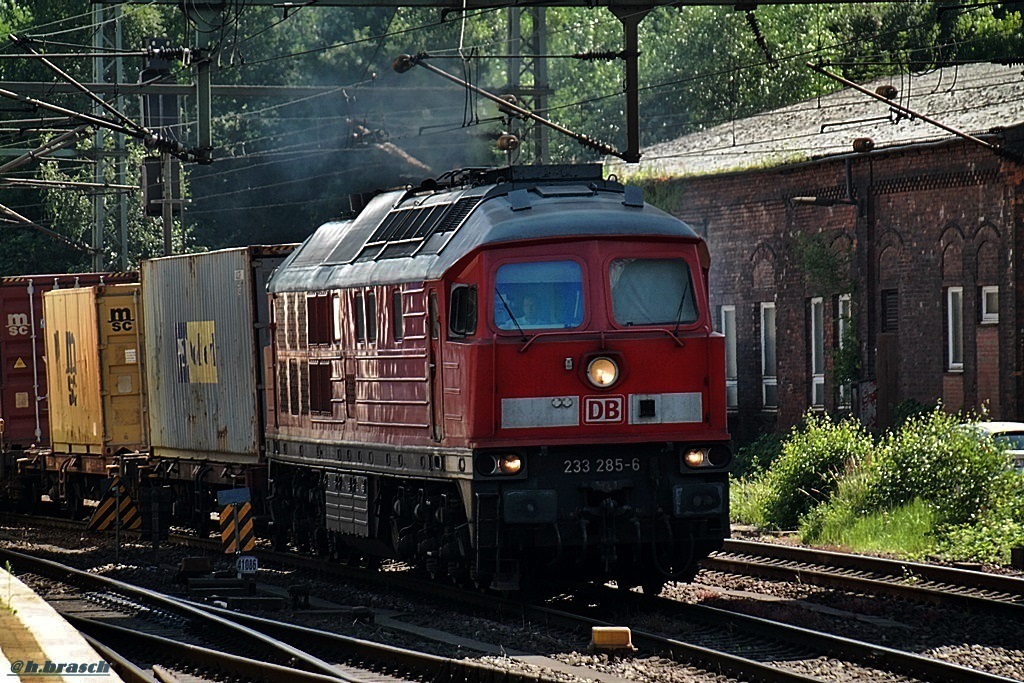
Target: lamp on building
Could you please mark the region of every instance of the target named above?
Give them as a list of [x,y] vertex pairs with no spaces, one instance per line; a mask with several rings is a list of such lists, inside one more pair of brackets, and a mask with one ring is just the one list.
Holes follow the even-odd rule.
[[822,206],[847,205],[858,205],[859,202],[855,199],[845,198],[836,198],[813,196],[799,196],[792,197],[790,201],[794,204]]

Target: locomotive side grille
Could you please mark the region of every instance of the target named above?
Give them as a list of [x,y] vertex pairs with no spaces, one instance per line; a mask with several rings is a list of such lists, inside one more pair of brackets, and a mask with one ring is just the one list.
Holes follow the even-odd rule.
[[374,231],[353,262],[412,256],[422,251],[426,253],[437,253],[441,248],[425,249],[428,244],[439,244],[430,237],[456,231],[481,201],[480,197],[462,198],[453,204],[444,204],[400,210],[390,213]]
[[433,232],[442,233],[457,229],[466,218],[479,203],[481,199],[478,197],[462,198],[453,205],[441,220]]

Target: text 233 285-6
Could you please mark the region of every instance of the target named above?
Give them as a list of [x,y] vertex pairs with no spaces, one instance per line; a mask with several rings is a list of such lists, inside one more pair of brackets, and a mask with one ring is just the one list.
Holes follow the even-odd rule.
[[567,459],[563,461],[564,468],[563,472],[567,474],[614,473],[631,471],[632,472],[639,472],[641,468],[641,459],[636,457],[631,459],[625,458],[574,459]]

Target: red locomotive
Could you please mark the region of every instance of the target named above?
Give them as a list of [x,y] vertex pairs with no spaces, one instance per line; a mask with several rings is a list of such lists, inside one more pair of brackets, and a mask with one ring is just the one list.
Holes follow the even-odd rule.
[[423,563],[433,573],[504,590],[556,575],[605,580],[657,592],[667,579],[690,580],[701,560],[728,536],[728,464],[723,336],[713,332],[708,303],[709,255],[705,244],[687,225],[643,202],[639,189],[602,180],[599,167],[529,167],[452,175],[445,183],[380,194],[352,221],[325,224],[276,270],[269,283],[274,334],[268,361],[267,444],[275,528],[300,544],[331,552],[400,558]]
[[[27,287],[34,309],[22,314],[7,297],[0,301],[11,324],[29,321],[3,338],[3,410],[12,460],[2,473],[30,503],[45,495],[77,514],[83,501],[99,499],[113,471],[145,473],[145,482],[173,489],[173,515],[203,530],[216,507],[214,491],[246,485],[257,508],[268,502],[278,540],[332,554],[399,558],[423,564],[433,574],[504,590],[556,576],[617,582],[655,592],[669,579],[688,580],[728,533],[728,471],[723,338],[713,332],[708,307],[708,254],[705,244],[687,225],[644,203],[639,190],[602,180],[599,167],[530,167],[453,174],[442,182],[378,195],[355,220],[325,224],[301,246],[255,247],[146,261],[129,305],[115,302],[124,287],[90,287],[78,296],[52,294],[47,330],[52,375],[77,390],[53,395],[69,403],[49,406],[61,434],[84,421],[94,428],[48,451],[42,423],[35,417],[45,373],[37,374],[25,401],[26,369],[41,360],[42,334],[21,353],[12,336],[43,329],[31,321],[42,312],[37,289]],[[129,319],[134,323],[124,345],[100,343],[106,326]],[[141,435],[126,446],[107,426]]]

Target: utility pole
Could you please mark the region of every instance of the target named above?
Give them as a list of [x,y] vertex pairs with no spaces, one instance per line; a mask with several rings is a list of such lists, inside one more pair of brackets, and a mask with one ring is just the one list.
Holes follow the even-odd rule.
[[[112,51],[116,54],[122,52],[122,26],[120,5],[108,6],[96,3],[93,7],[93,23],[96,27],[93,36],[93,80],[98,83],[107,83],[112,68],[115,86],[124,82],[123,59],[119,55],[108,60],[104,52]],[[126,170],[125,137],[123,133],[116,133],[113,138],[115,147],[112,154],[106,150],[107,131],[97,128],[94,138],[95,162],[94,181],[100,185],[108,183],[106,176],[112,156],[116,184],[126,185]],[[105,193],[98,191],[94,193],[94,220],[92,240],[93,253],[92,269],[98,272],[106,269],[103,252],[108,214]],[[120,243],[120,261],[122,269],[128,269],[127,239],[128,213],[127,197],[122,191],[118,201],[118,232]],[[124,98],[118,94],[113,106],[119,111],[123,110]],[[93,111],[98,115],[104,115],[102,108],[97,105]]]
[[[523,107],[541,115],[545,115],[551,90],[548,83],[547,64],[544,56],[547,50],[546,7],[531,5],[526,7],[509,7],[508,12],[508,43],[510,47],[510,56],[507,63],[508,79],[507,92],[515,96]],[[549,160],[548,131],[544,125],[534,124],[524,136],[526,143],[533,142],[534,162],[542,165]]]
[[163,253],[163,255],[168,256],[173,254],[172,239],[174,196],[173,198],[172,165],[171,156],[167,151],[161,154],[162,172],[162,183],[163,187],[162,196]]

